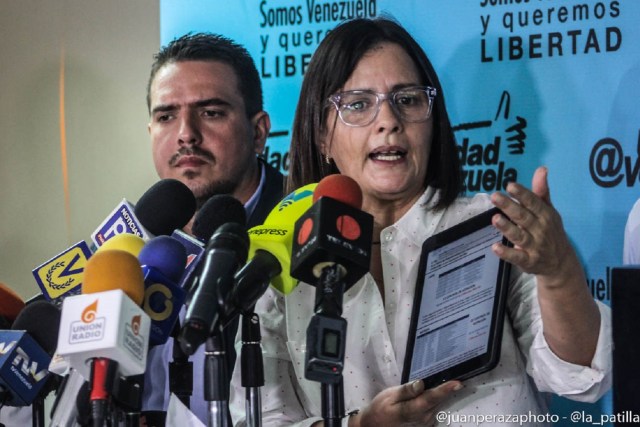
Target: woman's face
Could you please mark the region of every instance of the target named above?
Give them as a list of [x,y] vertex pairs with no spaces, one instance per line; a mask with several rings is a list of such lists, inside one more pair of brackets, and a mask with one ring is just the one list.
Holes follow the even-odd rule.
[[[337,111],[333,107],[327,118],[328,134],[321,144],[322,153],[332,157],[341,173],[351,177],[359,184],[363,192],[365,204],[372,201],[412,201],[418,198],[424,190],[424,184],[432,137],[433,125],[431,117],[425,121],[415,123],[403,121],[392,108],[388,101],[383,101],[376,117],[370,124],[360,127],[351,127],[344,124],[340,119],[336,119]],[[365,89],[385,94],[403,87],[425,85],[420,79],[416,66],[405,51],[398,44],[384,43],[375,47],[362,58],[341,91],[360,90]]]

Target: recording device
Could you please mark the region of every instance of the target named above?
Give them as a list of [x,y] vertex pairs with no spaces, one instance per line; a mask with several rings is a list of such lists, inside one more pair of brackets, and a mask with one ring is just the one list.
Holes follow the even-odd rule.
[[192,192],[185,184],[178,180],[174,179],[162,179],[155,184],[146,192],[140,198],[134,209],[134,213],[146,230],[155,236],[166,235],[171,235],[175,229],[180,229],[189,223],[196,211],[196,201]]
[[346,320],[341,318],[343,292],[357,282],[369,270],[371,239],[373,224],[373,217],[359,209],[362,202],[362,193],[357,183],[352,179],[343,175],[329,175],[319,182],[314,191],[314,204],[295,223],[290,275],[302,281],[316,286],[315,314],[312,318],[307,330],[307,349],[305,377],[310,380],[318,381],[324,384],[337,384],[341,382],[346,338]]
[[110,412],[107,408],[123,377],[141,375],[145,370],[149,339],[150,319],[140,306],[144,297],[143,273],[137,258],[126,251],[113,249],[96,252],[89,260],[84,272],[85,278],[82,288],[83,294],[66,298],[63,302],[61,325],[58,337],[58,352],[62,357],[66,357],[71,367],[79,372],[85,379],[89,379],[91,404],[94,422],[100,426]]
[[226,300],[224,302],[223,315],[223,325],[227,324],[241,314],[252,312],[254,306],[257,301],[264,293],[268,287],[272,279],[282,273],[281,265],[278,259],[274,255],[267,251],[262,249],[258,249],[251,260],[234,275],[234,285]]
[[196,209],[196,201],[190,189],[180,181],[173,179],[162,179],[149,188],[141,197],[135,207],[124,199],[107,217],[91,236],[93,242],[98,247],[115,235],[123,233],[130,233],[147,240],[154,235],[170,235],[174,229],[181,228],[189,222]]
[[[246,212],[244,206],[236,199],[229,195],[214,195],[205,202],[194,218],[192,228],[192,232],[195,238],[188,235],[180,230],[176,230],[171,236],[181,242],[187,251],[187,266],[180,283],[182,288],[189,292],[195,291],[194,287],[197,282],[203,266],[202,261],[205,243],[209,241],[211,237],[218,228],[224,224],[230,222],[235,222],[241,224],[246,224]],[[189,294],[187,302],[191,299]]]
[[80,293],[83,278],[83,272],[87,262],[93,253],[85,241],[79,241],[62,252],[32,270],[32,274],[41,290],[43,296],[50,301],[58,302],[69,296],[76,295]]
[[143,273],[138,260],[132,255],[122,250],[109,250],[96,253],[89,261],[85,269],[85,280],[82,288],[83,294],[66,298],[63,302],[62,316],[57,350],[60,355],[68,358],[70,366],[76,369],[86,378],[91,377],[86,361],[95,358],[106,358],[117,360],[119,364],[119,372],[124,375],[135,375],[144,373],[146,362],[150,323],[149,317],[140,307],[144,297]]
[[187,260],[187,255],[183,245],[174,238],[167,236],[158,236],[148,241],[139,253],[138,259],[142,267],[145,291],[143,304],[143,308],[151,320],[149,343],[151,346],[165,343],[171,334],[179,315],[182,306],[186,297],[186,293],[178,284],[183,273]]
[[[50,370],[60,375],[64,375],[62,382],[58,388],[51,412],[52,416],[51,423],[51,427],[69,427],[76,425],[76,421],[79,415],[76,403],[78,399],[78,394],[85,379],[77,370],[70,367],[68,360],[58,354],[53,357],[49,367]],[[136,235],[128,233],[122,233],[112,237],[96,250],[96,254],[109,250],[121,250],[127,252],[136,257],[145,245],[145,241],[140,237]],[[88,401],[89,397],[87,391],[86,400],[86,406],[89,405]]]
[[[150,238],[151,234],[160,235],[170,234],[174,229],[181,228],[188,223],[195,211],[196,204],[195,199],[188,187],[179,181],[166,178],[156,183],[143,194],[135,208],[124,199],[92,234],[93,244],[98,248],[119,234],[127,233],[146,240]],[[50,301],[60,302],[68,296],[80,294],[83,278],[83,272],[88,260],[92,255],[92,250],[85,241],[79,241],[31,271],[45,298]]]
[[340,274],[346,285],[350,287],[369,270],[371,238],[373,223],[372,216],[360,210],[362,194],[358,184],[352,179],[344,175],[334,174],[323,178],[318,184],[313,193],[313,205],[296,221],[292,251],[291,272],[292,276],[311,285],[317,281],[323,268],[330,264],[340,265]]
[[13,330],[0,330],[0,401],[4,401],[7,406],[29,406],[50,392],[51,383],[47,384],[51,374],[47,369],[56,346],[55,338],[60,324],[60,310],[51,303],[44,301],[37,301],[24,307],[17,316],[12,326]]
[[186,313],[185,320],[178,339],[182,349],[187,355],[192,355],[217,329],[221,328],[220,319],[225,302],[234,284],[234,276],[237,270],[246,262],[248,251],[249,241],[248,236],[243,224],[229,222],[219,227],[210,239],[205,250],[203,264],[198,283]]
[[287,195],[279,204],[274,207],[265,220],[264,224],[253,227],[248,232],[250,240],[249,258],[253,258],[258,251],[263,250],[267,251],[279,261],[282,271],[270,280],[271,286],[280,292],[286,295],[292,292],[297,285],[298,281],[290,275],[290,269],[295,221],[312,205],[313,191],[318,184],[314,183],[300,188]]
[[124,198],[90,236],[95,247],[99,247],[112,237],[119,234],[128,233],[133,234],[146,240],[150,238],[150,233],[143,227],[141,223],[136,217],[134,213],[134,206]]
[[99,252],[113,249],[122,250],[129,253],[134,256],[137,257],[146,243],[146,241],[140,237],[136,235],[128,233],[122,233],[112,237],[101,246],[97,248],[96,253]]

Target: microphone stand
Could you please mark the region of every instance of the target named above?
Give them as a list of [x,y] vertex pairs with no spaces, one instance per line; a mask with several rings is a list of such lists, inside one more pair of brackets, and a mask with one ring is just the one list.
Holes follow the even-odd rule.
[[[62,379],[58,375],[50,374],[45,384],[32,404],[32,427],[45,427],[45,399],[49,394],[60,386]],[[2,403],[0,401],[0,408],[2,407]]]
[[127,376],[119,376],[115,381],[112,394],[114,406],[119,412],[117,425],[122,425],[125,427],[139,427],[142,402],[142,385],[144,381],[143,375]]
[[205,348],[204,389],[205,402],[207,400],[209,409],[208,418],[208,427],[230,427],[228,401],[229,400],[228,381],[229,373],[226,358],[226,345],[222,329],[217,329],[215,333],[206,339]]
[[45,427],[45,419],[44,398],[42,397],[37,397],[35,401],[32,404],[32,427]]
[[321,382],[322,414],[325,427],[339,427],[345,415],[342,371],[344,366],[347,322],[342,316],[342,306],[345,284],[342,279],[344,268],[335,262],[323,267],[316,288],[315,313],[310,322],[307,331],[307,350],[305,372],[305,377],[309,380]]
[[173,360],[169,364],[169,386],[170,392],[175,394],[187,408],[190,408],[190,401],[193,391],[193,363],[189,360],[189,356],[183,351],[177,338],[180,332],[180,319],[176,323],[172,333],[173,341]]
[[251,311],[242,315],[242,338],[241,361],[241,385],[246,388],[246,397],[245,406],[247,425],[250,427],[262,427],[261,400],[261,395],[260,388],[265,384],[263,364],[261,345],[260,320],[258,315],[251,310]]

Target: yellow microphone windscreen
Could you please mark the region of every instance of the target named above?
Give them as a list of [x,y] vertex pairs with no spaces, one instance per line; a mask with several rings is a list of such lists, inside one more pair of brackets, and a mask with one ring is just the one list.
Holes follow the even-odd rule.
[[96,253],[105,250],[109,250],[116,249],[128,252],[137,258],[145,243],[145,241],[139,236],[129,233],[122,233],[114,236],[105,241],[96,251]]
[[116,249],[108,249],[97,252],[88,260],[84,270],[84,277],[82,287],[82,293],[86,294],[119,289],[121,290],[138,305],[142,304],[144,297],[144,279],[142,269],[137,258],[127,251]]

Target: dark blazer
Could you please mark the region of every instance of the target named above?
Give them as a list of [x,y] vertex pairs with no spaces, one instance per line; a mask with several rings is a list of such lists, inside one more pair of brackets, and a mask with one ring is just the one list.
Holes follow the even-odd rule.
[[252,214],[247,220],[247,228],[251,228],[257,225],[263,224],[265,219],[274,207],[283,199],[284,183],[284,178],[283,174],[265,162],[262,158],[258,158],[263,168],[265,168],[265,183],[259,200]]

